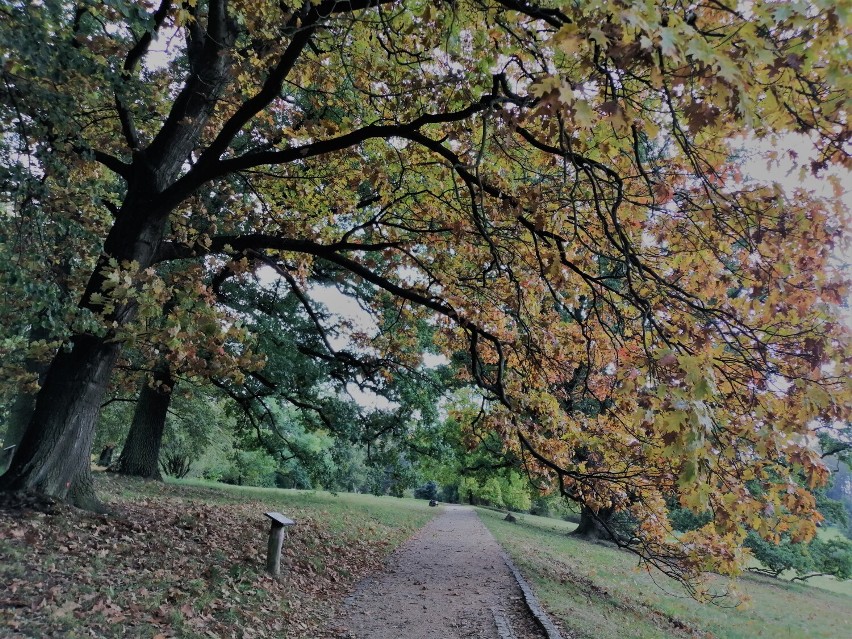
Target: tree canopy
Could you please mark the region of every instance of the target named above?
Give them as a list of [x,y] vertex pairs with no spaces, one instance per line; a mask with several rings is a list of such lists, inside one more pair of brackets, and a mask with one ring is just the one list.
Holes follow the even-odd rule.
[[[849,416],[849,338],[839,312],[847,285],[833,260],[845,245],[848,216],[839,199],[748,178],[737,155],[754,140],[786,146],[793,135],[810,149],[802,171],[832,181],[832,167],[849,168],[849,2],[630,1],[418,0],[244,0],[7,2],[0,5],[3,226],[10,262],[33,277],[60,272],[64,295],[49,293],[62,321],[50,325],[58,347],[39,390],[32,420],[0,489],[34,490],[95,508],[87,461],[94,421],[121,344],[145,332],[178,282],[217,312],[204,273],[225,266],[236,273],[263,258],[304,286],[314,269],[329,265],[363,281],[366,305],[379,305],[405,326],[428,320],[437,328],[435,342],[447,354],[466,352],[467,380],[482,391],[482,409],[469,427],[496,436],[530,476],[591,509],[627,510],[639,523],[627,546],[671,575],[689,579],[703,569],[734,571],[747,525],[765,537],[812,537],[817,516],[812,496],[793,477],[818,485],[827,472],[809,442],[811,424],[844,422]],[[675,491],[684,506],[715,513],[711,523],[673,543],[664,500]],[[55,247],[59,269],[32,258],[30,235]],[[413,330],[368,345],[405,353]],[[8,337],[20,360],[48,342]]]

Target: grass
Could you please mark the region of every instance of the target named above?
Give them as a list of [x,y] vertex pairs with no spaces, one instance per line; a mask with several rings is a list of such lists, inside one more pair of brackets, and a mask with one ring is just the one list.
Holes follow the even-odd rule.
[[749,598],[747,605],[737,608],[700,604],[678,592],[675,584],[660,575],[656,580],[644,571],[637,571],[635,556],[607,545],[587,542],[567,536],[575,524],[526,515],[519,516],[516,524],[504,522],[500,513],[479,509],[480,517],[532,584],[543,604],[568,631],[578,638],[599,639],[646,639],[700,637],[707,639],[752,639],[763,637],[774,639],[835,639],[852,636],[852,595],[748,574],[740,579],[737,588]]
[[[852,580],[840,581],[830,576],[817,576],[805,580],[808,585],[852,597]],[[837,526],[829,526],[818,529],[818,537],[826,541],[837,538],[842,539],[847,538]],[[781,573],[780,577],[782,580],[791,581],[796,575],[795,570],[788,570]],[[761,563],[755,559],[751,559],[749,566],[761,567]]]
[[[37,637],[178,638],[227,637],[319,637],[338,605],[357,580],[382,566],[385,557],[437,512],[422,501],[373,496],[234,487],[196,480],[158,484],[98,473],[98,492],[115,512],[108,517],[59,506],[54,513],[0,510],[0,626],[4,639]],[[262,513],[278,510],[297,522],[289,531],[282,556],[282,577],[276,581],[264,573],[268,523]]]
[[182,498],[192,500],[196,495],[209,503],[240,503],[246,500],[272,505],[280,505],[285,516],[289,516],[287,509],[308,509],[314,514],[322,517],[328,530],[333,533],[351,536],[353,530],[366,534],[367,541],[384,538],[387,527],[407,531],[418,529],[435,514],[424,500],[419,500],[362,494],[235,486],[197,479],[184,480],[170,480],[169,484],[180,487]]

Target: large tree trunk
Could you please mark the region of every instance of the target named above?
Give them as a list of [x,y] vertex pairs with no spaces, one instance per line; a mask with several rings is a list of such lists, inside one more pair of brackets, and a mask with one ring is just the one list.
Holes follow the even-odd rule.
[[170,405],[174,383],[167,363],[161,363],[156,367],[152,380],[147,380],[143,383],[137,402],[131,427],[116,467],[116,472],[148,479],[162,480],[158,462],[168,409]]
[[[60,349],[51,363],[43,385],[38,394],[33,415],[9,468],[0,479],[0,490],[34,492],[67,501],[79,507],[94,510],[102,509],[95,495],[90,468],[90,456],[95,427],[113,367],[122,346],[110,330],[105,335],[77,334],[71,340],[71,350]],[[105,250],[89,281],[80,305],[99,313],[102,308],[93,302],[93,295],[102,291],[111,256],[119,263],[133,260],[143,267],[150,264],[165,232],[166,211],[151,211],[151,200],[136,193],[128,195],[105,245]],[[120,326],[133,320],[137,306],[132,300],[116,308],[104,321]]]
[[38,395],[32,418],[9,468],[0,479],[0,490],[19,490],[39,493],[65,500],[87,509],[100,510],[101,506],[95,497],[90,470],[90,455],[95,425],[111,371],[120,349],[116,343],[107,343],[102,339],[89,336],[76,336],[71,352],[61,350],[55,357],[47,374],[44,385]]
[[[0,490],[33,492],[60,499],[89,510],[103,510],[95,494],[91,476],[90,457],[96,423],[114,364],[121,350],[121,345],[111,330],[102,335],[78,334],[71,338],[71,350],[60,349],[51,363],[39,393],[30,423],[7,471],[0,479]],[[151,198],[133,189],[128,195],[105,244],[105,249],[89,281],[80,305],[96,312],[103,311],[93,300],[93,295],[103,291],[111,256],[118,263],[134,261],[143,267],[150,264],[164,236],[167,212],[152,210]],[[105,316],[105,323],[120,326],[132,321],[136,312],[136,304],[130,300]]]
[[581,506],[581,517],[579,525],[571,534],[590,540],[611,540],[612,536],[604,524],[609,524],[614,510],[605,508],[600,510],[596,514],[586,506]]
[[[38,394],[33,415],[9,468],[0,479],[0,490],[34,492],[67,501],[79,507],[94,510],[102,509],[95,495],[90,468],[90,456],[96,423],[114,364],[121,350],[121,344],[109,330],[105,335],[77,334],[71,340],[71,350],[60,349],[51,363],[43,385]],[[80,305],[100,313],[101,308],[93,302],[93,295],[102,291],[111,256],[119,263],[134,260],[144,268],[149,265],[164,236],[166,214],[149,214],[151,204],[145,199],[140,201],[129,194],[105,245],[105,250],[88,283]],[[131,300],[115,309],[105,320],[119,326],[132,321],[136,312],[136,304]]]
[[[226,53],[235,38],[235,24],[228,18],[225,0],[209,2],[205,29],[198,21],[190,26],[190,71],[163,126],[146,149],[133,148],[131,166],[114,159],[110,164],[127,182],[127,192],[79,305],[103,317],[106,334],[77,334],[70,340],[71,350],[61,349],[54,358],[37,398],[34,414],[9,469],[0,479],[0,490],[37,492],[65,500],[87,509],[99,509],[91,478],[90,455],[96,422],[112,369],[121,348],[113,329],[133,321],[137,305],[130,299],[107,314],[94,296],[104,293],[107,271],[133,263],[143,270],[151,265],[164,238],[169,213],[209,177],[169,191],[183,171],[185,161],[195,147],[224,88],[230,80],[230,58]],[[200,171],[200,161],[193,169]]]

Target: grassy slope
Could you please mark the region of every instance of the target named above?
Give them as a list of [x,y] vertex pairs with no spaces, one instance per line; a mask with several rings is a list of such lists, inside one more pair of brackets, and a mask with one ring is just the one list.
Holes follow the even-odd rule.
[[[0,634],[4,637],[158,637],[317,637],[343,596],[359,578],[381,566],[384,557],[436,513],[423,502],[385,497],[229,487],[208,482],[150,483],[103,475],[99,480],[100,494],[109,500],[115,513],[107,518],[63,507],[52,514],[0,510]],[[262,512],[278,510],[297,521],[285,544],[282,560],[283,577],[277,582],[264,574],[268,522]]]
[[555,618],[578,637],[593,639],[640,639],[690,637],[741,639],[764,637],[775,639],[835,639],[852,636],[852,597],[813,587],[748,575],[739,581],[737,588],[751,600],[745,609],[737,609],[699,604],[688,598],[664,592],[675,590],[675,585],[661,576],[656,583],[645,571],[636,571],[636,557],[608,546],[581,541],[566,536],[574,524],[529,516],[520,516],[517,525],[504,522],[500,513],[480,509],[481,519],[509,553]]

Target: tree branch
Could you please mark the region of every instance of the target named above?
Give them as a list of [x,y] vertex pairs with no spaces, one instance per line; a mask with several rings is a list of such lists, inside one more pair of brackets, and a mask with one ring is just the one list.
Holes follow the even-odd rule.
[[[128,78],[134,71],[141,58],[147,53],[154,36],[160,29],[172,5],[172,0],[162,0],[161,4],[152,17],[153,23],[153,28],[146,31],[128,53],[123,64],[123,75]],[[135,151],[141,148],[139,137],[130,112],[117,91],[114,96],[115,109],[118,115],[123,135],[131,150]]]

